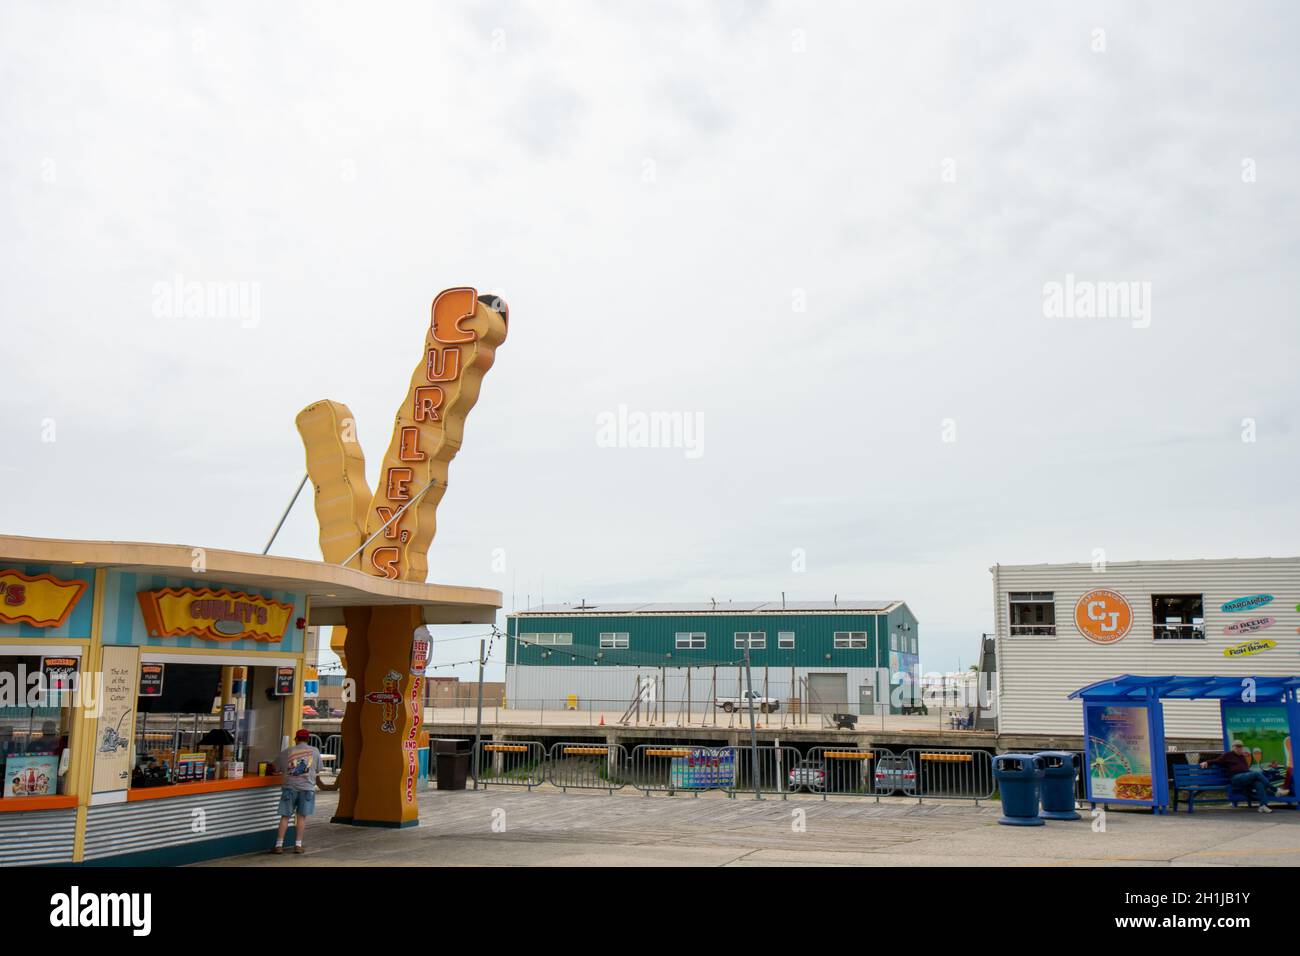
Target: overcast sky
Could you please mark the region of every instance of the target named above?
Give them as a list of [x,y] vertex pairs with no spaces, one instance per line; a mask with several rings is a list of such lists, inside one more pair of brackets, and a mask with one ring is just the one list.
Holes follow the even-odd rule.
[[[6,361],[0,435],[0,529],[9,534],[173,542],[259,552],[305,468],[293,417],[311,401],[332,397],[355,411],[373,482],[440,288],[467,283],[508,298],[512,328],[466,427],[429,556],[431,581],[500,588],[507,607],[545,601],[903,598],[919,618],[924,669],[969,665],[992,619],[991,564],[1176,558],[1296,555],[1300,523],[1298,199],[1297,10],[1293,3],[1015,4],[557,3],[532,4],[3,4],[0,8],[0,292]],[[597,422],[626,411],[679,413],[696,426],[694,448],[603,447]],[[1136,283],[1128,313],[1115,317],[1049,316],[1046,288],[1073,283]],[[177,283],[243,283],[245,313],[189,315],[159,291]],[[304,496],[273,553],[318,558],[315,517]],[[472,640],[441,644],[438,661],[472,658]]]

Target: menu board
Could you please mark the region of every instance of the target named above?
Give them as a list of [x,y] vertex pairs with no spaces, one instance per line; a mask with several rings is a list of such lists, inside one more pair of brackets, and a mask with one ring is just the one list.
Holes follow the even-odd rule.
[[279,696],[289,696],[293,694],[294,690],[295,668],[291,666],[277,667],[276,672],[276,677],[275,694]]
[[79,657],[54,657],[42,657],[41,667],[44,686],[43,705],[60,707],[69,704],[69,694],[75,686],[79,664]]
[[1106,705],[1090,704],[1085,707],[1085,731],[1087,747],[1089,799],[1154,804],[1148,708],[1143,705]]
[[162,695],[164,676],[164,663],[141,663],[140,668],[140,675],[138,695],[142,697],[158,697]]
[[139,649],[135,647],[110,646],[103,649],[102,670],[103,677],[102,706],[96,729],[92,791],[96,793],[126,790],[129,786],[133,760],[131,741],[134,729],[137,690]]

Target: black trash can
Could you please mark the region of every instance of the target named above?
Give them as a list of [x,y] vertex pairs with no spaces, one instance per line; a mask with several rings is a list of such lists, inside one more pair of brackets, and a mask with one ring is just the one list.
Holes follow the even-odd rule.
[[465,790],[469,770],[471,745],[469,741],[452,738],[439,738],[431,741],[435,760],[436,778],[436,789],[441,790]]
[[1075,804],[1075,789],[1078,772],[1078,753],[1064,751],[1036,752],[1035,757],[1044,760],[1044,776],[1041,788],[1041,800],[1042,808],[1039,815],[1044,819],[1065,820],[1081,819]]
[[1003,813],[998,822],[1005,825],[1022,826],[1043,826],[1046,822],[1039,816],[1042,781],[1045,769],[1043,760],[1036,755],[1010,753],[998,755],[993,759],[993,773],[1000,791]]

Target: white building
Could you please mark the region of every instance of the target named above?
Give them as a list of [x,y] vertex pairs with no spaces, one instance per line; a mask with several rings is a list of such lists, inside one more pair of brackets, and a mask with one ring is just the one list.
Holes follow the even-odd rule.
[[[999,731],[1003,734],[1082,734],[1082,706],[1068,694],[1090,683],[1118,675],[1300,675],[1300,557],[1108,563],[1103,568],[1085,564],[996,565],[991,570],[994,588],[996,648],[999,676]],[[1166,732],[1169,737],[1217,737],[1221,735],[1217,701],[1166,701]]]

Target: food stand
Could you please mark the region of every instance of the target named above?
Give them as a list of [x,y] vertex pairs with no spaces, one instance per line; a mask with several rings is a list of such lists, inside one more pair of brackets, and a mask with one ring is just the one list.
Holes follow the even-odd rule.
[[270,847],[274,839],[279,778],[267,771],[300,724],[307,672],[306,626],[335,625],[357,609],[412,608],[422,624],[491,623],[502,600],[495,590],[395,581],[322,562],[173,545],[78,541],[0,536],[0,759],[4,764],[4,791],[0,798],[0,864],[176,864]]

